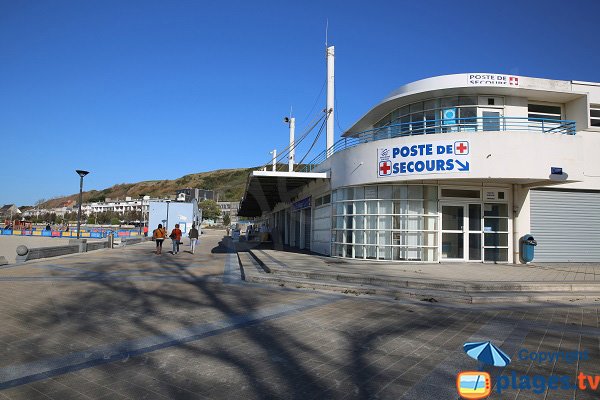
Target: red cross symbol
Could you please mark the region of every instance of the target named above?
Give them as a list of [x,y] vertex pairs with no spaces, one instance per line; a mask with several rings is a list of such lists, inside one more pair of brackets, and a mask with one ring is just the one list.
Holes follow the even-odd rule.
[[518,86],[519,85],[518,78],[519,77],[509,77],[509,84],[512,85]]
[[380,175],[388,175],[391,173],[391,169],[390,162],[384,161],[386,162],[380,162],[379,167]]
[[464,155],[468,154],[469,150],[468,142],[455,142],[455,146],[454,144],[455,150],[455,154]]

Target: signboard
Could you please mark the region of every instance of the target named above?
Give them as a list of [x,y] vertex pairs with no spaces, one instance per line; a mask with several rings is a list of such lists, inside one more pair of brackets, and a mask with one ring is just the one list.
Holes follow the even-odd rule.
[[498,74],[489,74],[468,74],[467,84],[471,86],[496,86],[515,87],[519,87],[519,77],[515,76]]
[[299,210],[312,207],[311,206],[311,198],[310,196],[295,202],[292,205],[293,210]]
[[423,143],[396,147],[380,148],[377,149],[377,177],[382,178],[415,175],[436,174],[462,172],[470,172],[470,146],[469,141],[433,141]]
[[485,200],[496,200],[498,199],[496,191],[485,191]]

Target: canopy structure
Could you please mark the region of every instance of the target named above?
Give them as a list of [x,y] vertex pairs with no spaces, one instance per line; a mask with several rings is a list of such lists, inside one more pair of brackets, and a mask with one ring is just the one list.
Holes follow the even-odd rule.
[[253,171],[249,176],[245,193],[240,205],[238,216],[253,217],[261,216],[263,212],[267,212],[272,211],[276,204],[283,202],[290,202],[300,191],[303,187],[311,182],[321,179],[329,179],[329,172],[291,172],[269,171]]

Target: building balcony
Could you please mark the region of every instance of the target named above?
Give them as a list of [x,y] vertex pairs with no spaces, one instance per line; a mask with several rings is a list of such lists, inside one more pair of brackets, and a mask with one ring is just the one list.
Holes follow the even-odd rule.
[[462,118],[427,120],[388,125],[356,133],[338,140],[329,150],[320,153],[304,167],[303,172],[310,172],[326,160],[328,151],[330,155],[361,144],[393,138],[448,133],[459,133],[472,134],[487,132],[500,132],[504,131],[517,132],[531,132],[543,134],[566,135],[576,135],[576,122],[571,120],[563,120],[539,118],[515,117],[474,117],[472,118]]

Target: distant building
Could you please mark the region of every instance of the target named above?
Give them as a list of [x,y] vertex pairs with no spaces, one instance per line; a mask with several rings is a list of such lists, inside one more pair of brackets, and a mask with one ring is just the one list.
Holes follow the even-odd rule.
[[224,215],[229,215],[232,224],[237,223],[238,221],[238,211],[240,206],[240,202],[216,202],[221,210],[221,215],[220,219],[222,222]]
[[15,204],[9,204],[2,206],[0,209],[0,216],[4,218],[11,218],[15,216],[16,215],[21,214],[21,211],[19,209]]
[[180,189],[176,191],[178,198],[180,194],[185,194],[185,200],[183,201],[189,202],[194,199],[198,202],[205,200],[215,200],[215,195],[213,190],[200,189],[196,188],[183,188],[185,189]]

